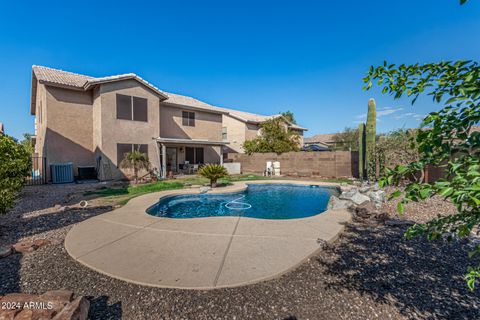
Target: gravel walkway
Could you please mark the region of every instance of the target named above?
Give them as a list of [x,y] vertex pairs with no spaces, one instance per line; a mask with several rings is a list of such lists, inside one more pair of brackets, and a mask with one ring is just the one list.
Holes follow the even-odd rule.
[[[51,206],[78,202],[83,191],[93,186],[71,186],[64,188],[53,186],[27,187],[15,210],[0,219],[2,225],[0,241],[7,242],[25,237],[46,237],[57,239],[55,243],[23,256],[15,255],[0,260],[0,294],[13,292],[40,293],[52,289],[66,288],[89,297],[92,304],[90,316],[94,319],[348,319],[480,319],[480,293],[468,291],[462,278],[468,261],[467,253],[469,245],[466,241],[450,244],[439,242],[430,243],[420,239],[406,241],[402,236],[405,227],[388,227],[356,223],[348,226],[339,240],[327,246],[316,255],[293,271],[273,280],[244,287],[206,291],[192,291],[143,287],[116,280],[97,273],[73,261],[64,250],[62,241],[72,224],[97,214],[110,210],[109,206],[84,209],[69,209],[59,212]],[[435,202],[428,207],[430,211],[435,209]]]

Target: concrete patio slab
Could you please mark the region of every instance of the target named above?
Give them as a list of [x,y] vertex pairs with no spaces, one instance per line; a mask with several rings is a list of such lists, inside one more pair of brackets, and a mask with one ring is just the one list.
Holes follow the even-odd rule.
[[89,219],[74,226],[67,235],[65,241],[65,245],[68,252],[75,258],[81,257],[83,255],[126,236],[138,230],[135,226],[129,226],[116,224],[98,219]]
[[156,216],[157,222],[147,227],[161,231],[180,232],[186,232],[202,234],[221,235],[230,235],[233,233],[239,217],[210,217],[206,218],[184,219],[160,219]]
[[126,238],[122,239],[108,246],[81,257],[81,262],[101,272],[123,280],[139,284],[153,286],[193,288],[209,288],[213,287],[217,273],[230,239],[230,235],[215,236],[186,233],[158,231],[144,229]]
[[268,279],[286,272],[296,266],[318,249],[320,248],[320,244],[315,241],[302,239],[286,238],[253,237],[245,236],[234,236],[216,285],[214,286],[219,287],[237,286],[240,284],[246,284]]
[[[219,217],[176,219],[150,216],[145,211],[162,197],[179,194],[198,194],[198,189],[184,189],[153,193],[135,198],[122,208],[89,219],[74,226],[67,235],[65,245],[68,253],[77,261],[101,273],[123,280],[148,286],[193,289],[211,289],[244,285],[272,278],[292,269],[314,253],[323,241],[331,241],[337,237],[351,216],[347,210],[328,210],[315,216],[298,219],[274,220],[239,217]],[[215,189],[211,193],[237,192],[246,188],[246,183],[242,182],[227,187]],[[292,181],[257,181],[248,183],[292,183]],[[295,181],[294,184],[309,184],[326,185],[318,182],[302,181]]]

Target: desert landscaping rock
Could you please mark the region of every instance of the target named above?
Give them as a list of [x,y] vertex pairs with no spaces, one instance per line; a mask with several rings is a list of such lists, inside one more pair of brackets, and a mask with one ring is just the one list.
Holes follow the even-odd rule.
[[65,306],[52,320],[80,320],[87,319],[90,306],[90,303],[83,297],[78,297],[70,303]]
[[0,319],[10,319],[13,315],[15,320],[20,319],[38,319],[47,320],[51,319],[64,320],[80,320],[87,319],[89,310],[89,302],[85,298],[80,296],[73,300],[73,292],[66,290],[53,290],[40,295],[16,293],[8,294],[5,296],[0,296],[0,301],[2,304],[2,309],[0,309]]
[[[327,245],[314,256],[297,268],[278,278],[248,286],[203,291],[153,288],[141,286],[110,278],[80,265],[68,256],[62,244],[66,234],[73,224],[110,209],[101,204],[93,205],[86,210],[65,211],[59,216],[49,209],[72,192],[74,204],[87,188],[83,184],[59,188],[55,186],[26,187],[14,210],[1,218],[9,228],[1,230],[0,243],[14,243],[23,238],[45,238],[58,240],[27,255],[12,255],[0,260],[0,294],[17,292],[38,293],[63,288],[89,298],[90,306],[89,318],[94,319],[254,319],[350,319],[480,319],[480,293],[468,291],[463,278],[467,265],[473,263],[468,257],[468,249],[460,242],[449,243],[440,241],[430,242],[422,238],[407,241],[403,235],[407,226],[366,225],[362,222],[349,224],[336,243]],[[436,198],[421,204],[409,203],[401,219],[422,222],[441,213],[454,212],[455,208],[450,204]],[[396,217],[396,202],[386,202],[380,211]],[[37,221],[31,221],[23,216],[34,216]]]
[[386,197],[386,192],[382,190],[377,190],[379,191],[373,191],[368,193],[368,195],[375,204],[375,205],[377,208],[377,209],[381,208],[381,207],[385,201]]
[[355,188],[353,188],[348,191],[342,193],[339,197],[339,199],[352,201],[354,204],[359,205],[365,202],[370,201],[369,197],[359,192],[359,190]]
[[335,196],[331,196],[331,197],[327,206],[328,209],[336,210],[343,209],[351,208],[352,204],[350,201],[346,200],[342,200]]
[[5,246],[0,246],[0,259],[8,256],[13,253],[13,248],[9,245],[3,245]]

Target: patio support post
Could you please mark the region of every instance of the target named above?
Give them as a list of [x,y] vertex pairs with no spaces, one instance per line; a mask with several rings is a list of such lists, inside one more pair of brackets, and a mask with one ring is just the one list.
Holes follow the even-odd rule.
[[162,160],[161,167],[161,176],[164,180],[166,177],[166,148],[165,144],[162,143],[161,146],[161,156]]
[[220,164],[223,165],[223,146],[220,146]]

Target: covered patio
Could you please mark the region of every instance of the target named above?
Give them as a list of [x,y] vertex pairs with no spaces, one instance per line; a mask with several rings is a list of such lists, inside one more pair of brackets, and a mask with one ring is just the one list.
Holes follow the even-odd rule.
[[216,163],[223,164],[223,147],[229,143],[225,141],[216,141],[195,139],[177,138],[164,138],[160,137],[156,139],[159,152],[158,152],[160,167],[160,173],[162,178],[165,178],[171,174],[185,173],[192,174],[196,172],[201,165],[209,163]]

